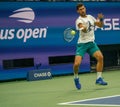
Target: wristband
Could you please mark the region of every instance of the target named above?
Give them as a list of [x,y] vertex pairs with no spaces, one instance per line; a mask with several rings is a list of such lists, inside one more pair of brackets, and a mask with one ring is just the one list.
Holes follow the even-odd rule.
[[103,20],[103,18],[100,18],[101,23]]

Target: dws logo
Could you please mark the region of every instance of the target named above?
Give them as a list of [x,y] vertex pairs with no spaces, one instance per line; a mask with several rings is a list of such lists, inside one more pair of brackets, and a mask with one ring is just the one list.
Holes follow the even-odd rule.
[[17,20],[18,21],[26,23],[30,23],[34,20],[35,16],[34,11],[30,8],[23,8],[13,11],[15,13],[9,16],[11,18],[16,18]]

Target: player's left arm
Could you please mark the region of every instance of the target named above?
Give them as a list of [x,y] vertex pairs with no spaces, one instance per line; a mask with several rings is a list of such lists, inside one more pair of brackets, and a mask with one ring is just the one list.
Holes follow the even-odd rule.
[[101,28],[102,27],[104,26],[103,20],[104,16],[101,12],[99,15],[98,13],[98,17],[97,20],[99,20],[95,22],[95,25]]

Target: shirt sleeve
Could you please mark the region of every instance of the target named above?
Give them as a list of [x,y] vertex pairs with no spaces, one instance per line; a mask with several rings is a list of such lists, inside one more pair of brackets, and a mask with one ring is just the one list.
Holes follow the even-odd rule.
[[79,30],[78,24],[81,23],[83,23],[81,19],[79,17],[76,21],[76,30]]
[[91,15],[88,16],[95,22],[98,20],[94,19],[96,18]]

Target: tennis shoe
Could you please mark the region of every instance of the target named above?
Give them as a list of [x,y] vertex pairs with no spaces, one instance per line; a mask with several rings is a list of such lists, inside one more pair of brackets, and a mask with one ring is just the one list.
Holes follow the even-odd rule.
[[99,78],[96,80],[96,84],[101,85],[107,85],[107,82],[104,81],[103,78],[99,77],[101,78]]
[[81,85],[79,81],[79,78],[74,78],[74,82],[77,89],[80,90],[81,89]]

